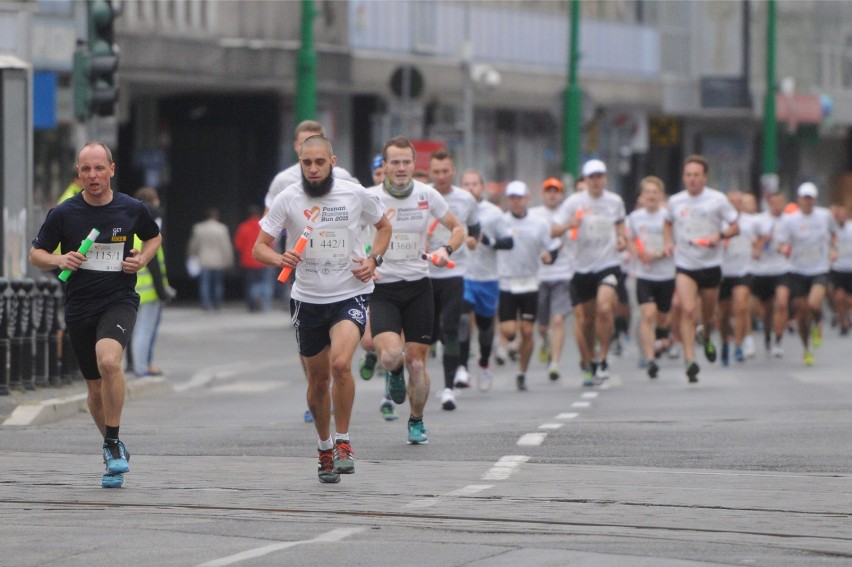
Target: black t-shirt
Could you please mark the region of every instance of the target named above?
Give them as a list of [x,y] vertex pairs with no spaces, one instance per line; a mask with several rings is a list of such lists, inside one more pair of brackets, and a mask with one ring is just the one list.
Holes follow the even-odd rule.
[[62,254],[78,249],[93,227],[101,232],[87,255],[89,259],[68,279],[65,302],[66,321],[73,321],[96,315],[114,303],[126,302],[138,308],[139,296],[135,291],[136,275],[123,272],[120,267],[120,261],[130,255],[136,233],[143,241],[156,237],[159,233],[158,226],[142,202],[122,193],[114,192],[110,203],[100,206],[92,206],[79,194],[65,201],[50,211],[32,243],[33,247],[52,252],[60,244]]

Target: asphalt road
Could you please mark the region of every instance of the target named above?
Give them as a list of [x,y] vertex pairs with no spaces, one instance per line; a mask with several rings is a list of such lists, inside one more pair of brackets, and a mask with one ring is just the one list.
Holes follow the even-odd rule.
[[[814,368],[801,365],[801,346],[789,335],[784,360],[768,359],[760,351],[754,359],[728,368],[704,363],[698,385],[687,385],[681,361],[663,359],[661,377],[651,382],[637,366],[635,344],[611,361],[613,377],[601,387],[583,389],[573,343],[569,343],[558,383],[548,381],[544,365],[534,359],[526,393],[515,391],[513,366],[498,367],[492,392],[461,391],[456,412],[443,411],[433,394],[426,409],[429,445],[407,446],[404,406],[399,421],[383,422],[378,409],[384,382],[381,377],[359,382],[351,432],[357,472],[336,485],[319,484],[316,477],[316,436],[312,425],[304,423],[304,382],[289,318],[283,311],[251,316],[234,304],[218,315],[180,306],[167,309],[156,353],[174,390],[130,399],[123,415],[122,437],[131,453],[131,471],[122,490],[100,489],[102,466],[97,432],[85,412],[42,426],[0,427],[0,565],[422,565],[426,566],[607,565],[852,565],[852,410],[851,342],[828,329]],[[443,380],[437,359],[429,360],[435,393]]]

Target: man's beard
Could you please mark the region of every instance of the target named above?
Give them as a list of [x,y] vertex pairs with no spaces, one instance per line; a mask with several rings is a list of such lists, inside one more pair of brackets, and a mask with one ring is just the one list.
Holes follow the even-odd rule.
[[330,192],[333,186],[334,180],[333,174],[329,171],[329,175],[317,183],[311,183],[306,176],[302,172],[302,183],[304,191],[312,198],[318,198],[324,196]]

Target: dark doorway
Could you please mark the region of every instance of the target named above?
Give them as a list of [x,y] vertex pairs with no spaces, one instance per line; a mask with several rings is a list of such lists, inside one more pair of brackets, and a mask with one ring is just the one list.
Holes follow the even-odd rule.
[[[167,159],[169,170],[169,185],[161,189],[161,198],[165,206],[164,229],[167,266],[170,282],[184,299],[198,297],[195,282],[187,276],[185,265],[185,252],[193,224],[205,219],[207,209],[214,207],[219,209],[222,221],[230,228],[231,236],[246,214],[247,205],[254,203],[261,206],[270,181],[277,172],[277,150],[279,142],[279,107],[274,96],[197,96],[164,99],[160,103],[160,115],[170,139]],[[241,293],[237,270],[228,279],[226,286],[228,297],[238,297]]]

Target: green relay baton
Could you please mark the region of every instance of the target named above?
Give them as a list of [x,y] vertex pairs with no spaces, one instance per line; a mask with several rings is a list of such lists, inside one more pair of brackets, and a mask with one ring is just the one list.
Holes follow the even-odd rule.
[[[86,239],[82,241],[78,251],[80,254],[85,255],[88,251],[100,233],[98,230],[93,228],[86,238]],[[72,273],[71,269],[65,269],[59,274],[58,279],[64,282],[67,281]]]

